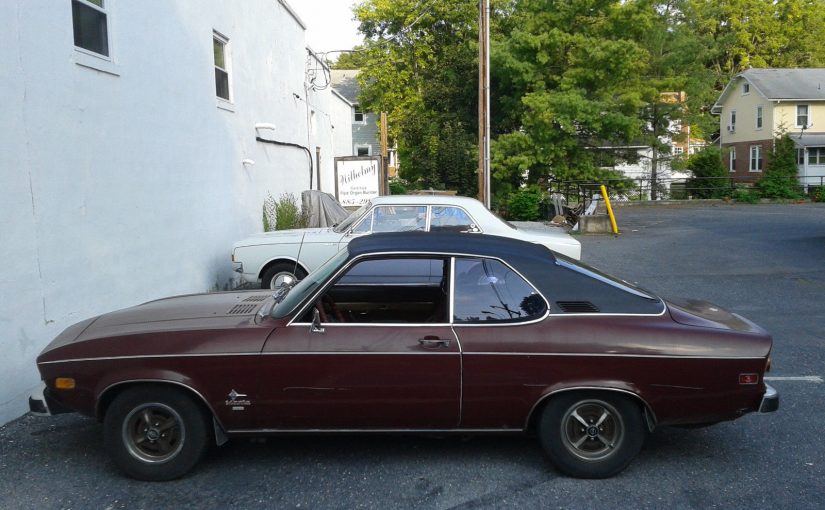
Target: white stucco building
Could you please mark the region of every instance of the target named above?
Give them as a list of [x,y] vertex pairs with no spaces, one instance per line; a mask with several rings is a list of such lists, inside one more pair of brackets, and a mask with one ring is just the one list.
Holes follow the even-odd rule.
[[[261,229],[262,204],[268,194],[299,193],[307,188],[334,190],[334,157],[352,151],[351,106],[327,89],[315,88],[308,77],[322,66],[304,43],[305,26],[284,0],[197,0],[64,0],[45,2],[9,0],[0,13],[3,29],[0,35],[0,93],[5,100],[0,121],[0,308],[0,372],[4,383],[0,388],[0,425],[26,412],[28,393],[39,384],[34,358],[55,335],[70,324],[95,315],[164,296],[228,288],[235,281],[229,258],[232,242]],[[256,137],[295,145],[262,144]]]

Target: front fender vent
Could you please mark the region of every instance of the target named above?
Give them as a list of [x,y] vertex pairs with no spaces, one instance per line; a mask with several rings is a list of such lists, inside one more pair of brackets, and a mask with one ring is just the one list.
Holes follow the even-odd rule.
[[251,296],[244,299],[243,302],[260,302],[264,301],[268,299],[269,295],[261,295],[257,296]]
[[592,303],[587,301],[557,301],[556,304],[566,313],[597,313],[600,311],[598,307]]
[[243,315],[252,314],[257,309],[258,305],[252,304],[238,304],[233,307],[228,311],[228,315]]

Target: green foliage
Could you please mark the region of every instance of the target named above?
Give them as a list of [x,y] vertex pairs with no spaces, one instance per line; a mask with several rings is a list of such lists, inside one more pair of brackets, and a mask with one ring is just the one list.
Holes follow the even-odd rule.
[[811,188],[809,191],[809,195],[814,202],[825,202],[825,187],[819,187]]
[[730,194],[730,184],[728,172],[722,162],[722,153],[720,149],[714,146],[710,146],[690,156],[687,162],[687,169],[692,172],[693,178],[689,179],[687,187],[690,195],[699,198],[721,198]]
[[519,221],[534,221],[540,219],[540,211],[539,206],[541,199],[541,194],[536,188],[531,189],[523,189],[509,194],[507,205],[507,215],[508,219]]
[[397,178],[389,180],[389,184],[390,190],[391,195],[404,195],[408,193],[407,183],[402,179]]
[[798,168],[796,161],[796,147],[789,135],[785,134],[774,141],[774,147],[771,153],[762,178],[756,183],[761,195],[765,198],[795,199],[800,198],[798,177],[797,179]]
[[290,193],[285,193],[280,195],[276,201],[270,194],[265,200],[263,206],[263,225],[264,231],[282,230],[306,227],[308,220],[307,215],[299,205],[295,196]]
[[758,191],[741,185],[737,185],[733,192],[731,197],[737,202],[747,203],[754,204],[758,202],[760,198],[760,195]]

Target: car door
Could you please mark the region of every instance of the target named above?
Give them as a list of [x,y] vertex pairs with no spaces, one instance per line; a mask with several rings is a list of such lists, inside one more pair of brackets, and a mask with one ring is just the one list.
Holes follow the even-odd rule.
[[447,429],[457,427],[460,417],[461,373],[461,352],[448,319],[448,300],[449,264],[446,258],[378,258],[356,261],[331,285],[313,299],[288,326],[275,331],[264,347],[261,393],[262,429]]

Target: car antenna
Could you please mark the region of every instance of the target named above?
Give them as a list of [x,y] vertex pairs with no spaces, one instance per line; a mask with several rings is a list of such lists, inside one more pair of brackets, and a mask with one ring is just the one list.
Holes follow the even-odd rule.
[[305,239],[306,232],[303,232],[302,235],[301,241],[299,245],[299,248],[298,253],[296,257],[295,264],[293,271],[294,280],[292,281],[297,281],[297,273],[298,263],[304,242],[304,237]]

